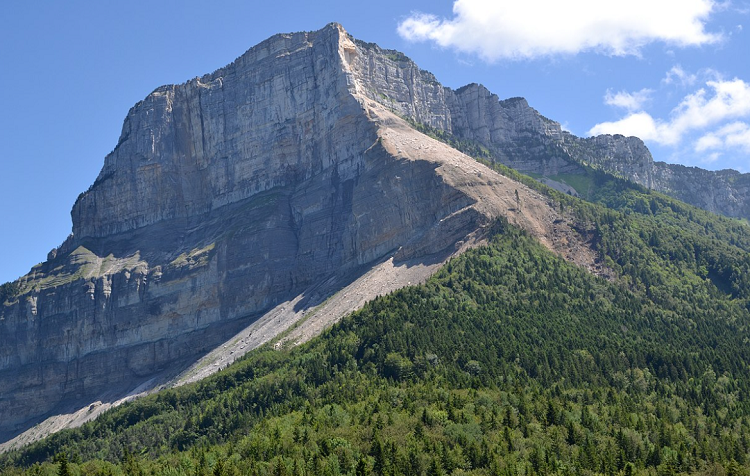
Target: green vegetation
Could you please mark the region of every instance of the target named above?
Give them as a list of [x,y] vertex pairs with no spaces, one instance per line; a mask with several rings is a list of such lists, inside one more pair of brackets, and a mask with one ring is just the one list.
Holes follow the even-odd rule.
[[574,188],[579,195],[584,198],[588,198],[593,191],[593,178],[586,174],[559,174],[547,176],[549,179],[566,184]]
[[594,168],[582,166],[582,174],[556,176],[575,188],[588,191],[581,196],[590,203],[560,193],[530,177],[499,163],[490,151],[475,141],[459,139],[447,132],[406,119],[410,124],[418,130],[463,152],[489,167],[546,195],[557,202],[561,209],[574,213],[581,226],[580,232],[591,237],[605,264],[616,271],[628,284],[650,293],[655,282],[664,287],[665,296],[648,295],[652,298],[666,298],[669,293],[690,294],[692,290],[675,282],[674,275],[696,287],[703,280],[709,280],[717,288],[735,297],[750,299],[750,227],[738,220],[715,215]]
[[83,246],[79,246],[62,260],[46,262],[33,267],[33,273],[18,287],[17,294],[22,294],[33,290],[38,291],[68,284],[81,279],[87,279],[91,277],[97,277],[108,271],[110,272],[114,269],[133,269],[141,262],[139,253],[123,258],[116,258],[112,254],[101,258]]
[[399,51],[395,50],[383,50],[383,53],[384,51],[386,57],[395,62],[401,62],[410,61],[410,59],[403,53]]
[[169,267],[174,268],[182,268],[193,269],[207,265],[213,255],[215,243],[211,243],[203,248],[198,248],[181,254],[171,262],[169,263]]
[[15,297],[19,294],[20,290],[20,286],[17,280],[14,282],[7,282],[1,285],[0,286],[0,304],[7,302],[13,301]]
[[30,278],[24,284],[22,292],[27,292],[31,290],[40,290],[54,287],[69,283],[86,277],[98,270],[98,264],[97,255],[82,246],[80,246],[70,253],[65,262],[54,263],[57,265],[48,272],[44,270],[46,263],[43,263]]

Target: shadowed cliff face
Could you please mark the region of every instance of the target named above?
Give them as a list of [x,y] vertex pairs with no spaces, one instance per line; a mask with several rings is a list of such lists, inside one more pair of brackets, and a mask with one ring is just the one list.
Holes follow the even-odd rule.
[[[125,120],[122,136],[91,189],[81,195],[72,210],[74,234],[51,257],[20,280],[22,292],[11,304],[2,306],[0,325],[0,437],[7,438],[53,411],[66,410],[82,402],[119,397],[150,379],[173,373],[215,346],[267,308],[324,277],[349,271],[394,250],[416,230],[448,213],[440,205],[467,200],[438,180],[427,167],[406,167],[376,146],[376,130],[350,92],[339,50],[340,29],[333,25],[318,32],[275,36],[247,52],[228,67],[181,85],[159,88],[132,109]],[[413,184],[408,188],[394,181],[395,175]]]
[[[315,305],[383,260],[408,260],[411,267],[449,257],[469,235],[475,235],[496,216],[506,215],[562,254],[580,245],[543,197],[501,176],[456,151],[417,132],[366,95],[356,67],[364,56],[339,25],[330,25],[318,32],[277,35],[253,48],[229,66],[184,84],[159,88],[128,112],[120,139],[91,188],[80,196],[72,210],[73,234],[41,264],[19,280],[21,292],[0,308],[0,440],[11,438],[50,415],[77,410],[96,401],[111,402],[167,381],[269,310],[327,282],[337,283],[308,304]],[[578,253],[584,266],[595,267],[593,254]],[[518,199],[524,199],[524,211],[517,210]]]

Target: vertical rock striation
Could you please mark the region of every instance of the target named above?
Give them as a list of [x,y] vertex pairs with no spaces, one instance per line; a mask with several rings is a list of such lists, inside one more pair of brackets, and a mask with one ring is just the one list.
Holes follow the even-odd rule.
[[[79,197],[72,209],[73,234],[40,265],[18,281],[19,291],[0,306],[0,441],[10,438],[52,414],[77,410],[92,401],[110,402],[152,386],[181,371],[268,310],[334,278],[343,282],[385,259],[418,261],[455,248],[499,214],[510,214],[512,221],[533,231],[553,249],[557,242],[578,246],[574,237],[555,238],[566,231],[555,211],[541,196],[499,175],[458,152],[419,133],[367,96],[369,85],[363,81],[360,68],[368,53],[355,45],[339,25],[332,24],[317,32],[277,35],[249,50],[229,66],[179,85],[160,87],[128,112],[120,138],[93,185]],[[451,118],[442,102],[426,96],[411,101],[436,120]],[[526,212],[515,211],[517,189],[526,202]],[[430,95],[446,92],[433,81]],[[594,266],[593,257],[583,253],[587,265]],[[404,86],[394,79],[393,88]]]
[[331,25],[317,32],[277,35],[253,48],[229,66],[182,85],[160,87],[128,112],[120,139],[91,188],[80,196],[72,209],[73,233],[44,263],[19,280],[21,292],[0,307],[0,439],[7,439],[53,412],[73,409],[82,402],[119,397],[149,381],[180,370],[265,310],[329,276],[350,273],[399,248],[422,230],[472,201],[442,181],[431,164],[413,164],[391,157],[378,143],[377,129],[352,93],[354,86],[344,67],[347,39],[340,26]]

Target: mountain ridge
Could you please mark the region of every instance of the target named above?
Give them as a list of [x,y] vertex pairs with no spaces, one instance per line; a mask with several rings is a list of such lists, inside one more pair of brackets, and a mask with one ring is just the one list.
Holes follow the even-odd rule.
[[[489,149],[496,160],[521,172],[547,176],[581,172],[580,165],[592,166],[712,212],[736,218],[750,219],[750,175],[731,170],[712,171],[654,160],[641,138],[618,135],[604,135],[580,138],[562,129],[559,123],[544,116],[530,106],[524,98],[517,97],[503,100],[480,84],[470,83],[455,90],[441,85],[432,73],[421,69],[405,55],[394,55],[374,44],[359,41],[363,49],[377,52],[385,65],[378,65],[381,71],[387,68],[403,70],[402,75],[410,79],[398,90],[387,87],[387,81],[378,81],[378,72],[370,69],[369,97],[418,122],[448,132],[459,138],[477,141]],[[389,78],[400,77],[391,71]]]

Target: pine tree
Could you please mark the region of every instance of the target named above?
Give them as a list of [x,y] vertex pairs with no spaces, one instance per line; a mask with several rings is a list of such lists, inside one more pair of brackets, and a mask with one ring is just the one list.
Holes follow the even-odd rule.
[[58,454],[56,458],[59,465],[57,473],[58,476],[72,476],[68,467],[68,459],[66,453],[62,452],[62,453]]

